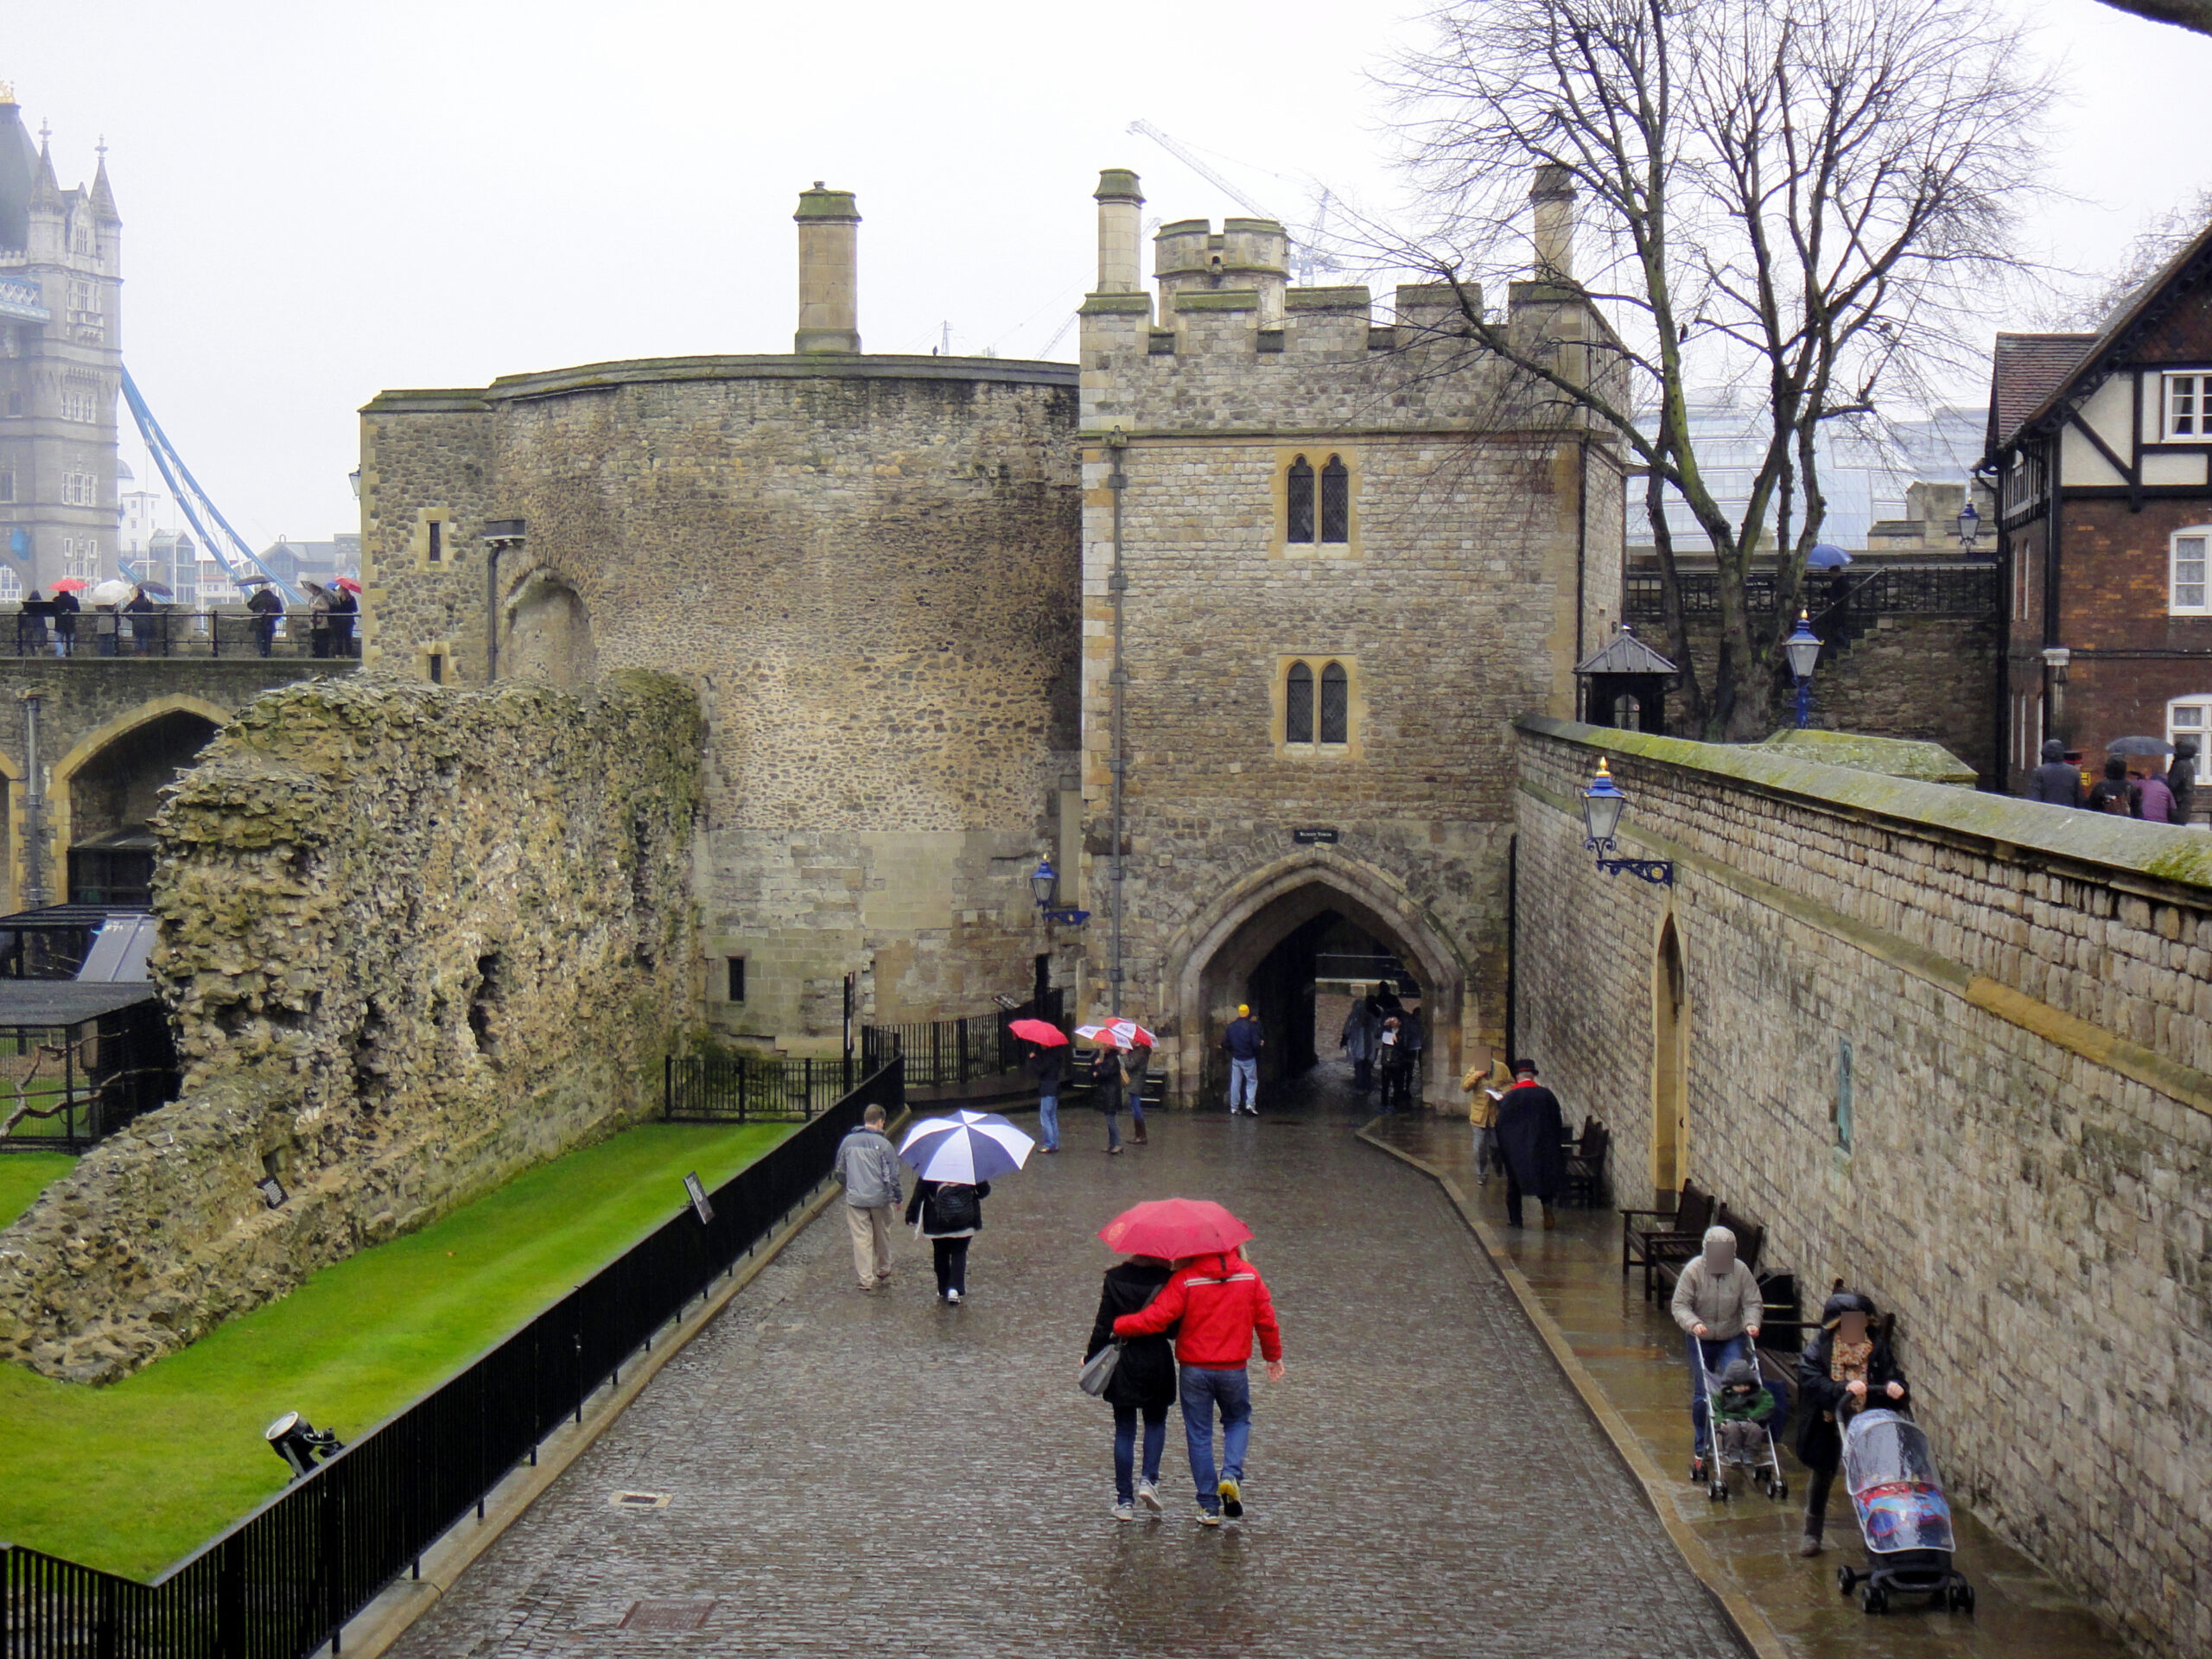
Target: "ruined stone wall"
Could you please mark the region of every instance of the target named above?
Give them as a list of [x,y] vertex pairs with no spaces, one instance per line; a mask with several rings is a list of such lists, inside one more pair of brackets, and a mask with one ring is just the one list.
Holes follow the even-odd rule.
[[[1288,289],[1279,327],[1249,295],[1183,294],[1154,327],[1143,295],[1094,295],[1084,315],[1084,903],[1101,914],[1087,931],[1088,1008],[1109,1002],[1115,476],[1120,474],[1127,739],[1124,1010],[1159,1029],[1177,1094],[1186,1101],[1219,1084],[1218,1039],[1260,952],[1326,907],[1363,926],[1405,959],[1427,992],[1428,1098],[1448,1102],[1465,1046],[1503,1035],[1513,719],[1531,710],[1573,710],[1572,665],[1618,615],[1622,484],[1611,447],[1567,427],[1484,358],[1431,330],[1371,327],[1365,289]],[[1351,714],[1344,743],[1288,741],[1284,708],[1294,663],[1345,670]],[[1286,496],[1300,458],[1319,474],[1334,456],[1349,470],[1350,521],[1341,543],[1289,539]],[[1301,846],[1299,830],[1333,831],[1333,842]]]
[[[1953,1491],[2158,1655],[2212,1649],[2212,1465],[2202,1453],[2212,1428],[2212,844],[2202,835],[1758,753],[1532,719],[1521,724],[1516,1030],[1573,1118],[1592,1112],[1612,1125],[1615,1196],[1646,1204],[1666,1137],[1656,1114],[1662,932],[1673,930],[1685,969],[1688,1117],[1679,1168],[1768,1228],[1764,1265],[1794,1269],[1812,1296],[1839,1276],[1901,1315],[1904,1360]],[[1623,851],[1675,861],[1671,888],[1596,872],[1576,803],[1602,749],[1630,802]]]
[[[0,1356],[79,1380],[108,1380],[191,1340],[225,1318],[285,1293],[316,1268],[415,1226],[515,1173],[657,1109],[661,1055],[695,1017],[688,855],[700,790],[700,718],[690,690],[665,677],[626,672],[578,695],[532,685],[472,694],[367,680],[305,683],[263,696],[226,728],[164,808],[155,969],[176,1021],[185,1077],[181,1097],[98,1147],[0,1236]],[[272,1211],[254,1185],[273,1173],[290,1196]]]
[[[564,639],[576,672],[642,665],[683,674],[697,687],[711,734],[697,871],[709,1023],[725,1038],[822,1052],[840,1045],[845,976],[855,975],[859,1016],[887,1022],[982,1013],[996,994],[1026,995],[1049,938],[1035,920],[1026,875],[1055,841],[1052,810],[1076,743],[1077,583],[1073,371],[1054,365],[951,359],[829,357],[669,359],[508,378],[481,393],[386,393],[364,413],[369,582],[378,660],[416,672],[438,640],[467,673],[480,673],[486,517],[524,518],[529,539],[499,566],[501,674],[558,671]],[[425,515],[450,514],[452,556],[434,570],[421,552]],[[729,1001],[728,957],[746,960],[746,1001]]]

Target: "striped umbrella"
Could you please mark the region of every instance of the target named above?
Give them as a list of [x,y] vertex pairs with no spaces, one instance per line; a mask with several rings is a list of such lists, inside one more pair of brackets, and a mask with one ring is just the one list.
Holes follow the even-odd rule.
[[1130,1020],[1116,1017],[1104,1022],[1077,1027],[1076,1036],[1085,1039],[1095,1040],[1109,1046],[1126,1050],[1140,1045],[1149,1047],[1157,1047],[1157,1039],[1154,1034]]
[[963,1109],[950,1116],[926,1118],[912,1125],[899,1151],[901,1157],[924,1180],[976,1184],[1020,1168],[1034,1146],[1034,1140],[1003,1116]]

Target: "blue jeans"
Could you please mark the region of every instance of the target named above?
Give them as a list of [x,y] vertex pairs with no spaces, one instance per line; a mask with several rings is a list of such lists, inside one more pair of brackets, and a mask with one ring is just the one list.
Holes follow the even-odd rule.
[[1249,1376],[1245,1370],[1212,1370],[1185,1365],[1180,1372],[1180,1402],[1186,1439],[1186,1449],[1200,1509],[1217,1513],[1219,1505],[1212,1429],[1214,1410],[1218,1404],[1224,1437],[1219,1477],[1241,1479],[1250,1433],[1251,1408]]
[[[1694,1455],[1704,1457],[1709,1447],[1708,1414],[1704,1381],[1706,1371],[1717,1376],[1733,1360],[1752,1358],[1749,1337],[1740,1333],[1732,1338],[1721,1338],[1688,1337],[1687,1352],[1691,1371],[1691,1412],[1694,1431]],[[1699,1370],[1699,1351],[1702,1350],[1705,1370]]]
[[1236,1058],[1232,1057],[1230,1093],[1230,1108],[1232,1113],[1239,1109],[1241,1105],[1256,1110],[1256,1090],[1258,1077],[1257,1058]]
[[[1114,1451],[1117,1501],[1127,1503],[1135,1502],[1135,1453],[1139,1408],[1116,1403],[1112,1407],[1115,1422]],[[1162,1405],[1142,1408],[1144,1432],[1143,1474],[1146,1480],[1157,1484],[1166,1438],[1166,1407]]]
[[1039,1109],[1041,1138],[1047,1152],[1058,1150],[1059,1137],[1057,1095],[1040,1094]]

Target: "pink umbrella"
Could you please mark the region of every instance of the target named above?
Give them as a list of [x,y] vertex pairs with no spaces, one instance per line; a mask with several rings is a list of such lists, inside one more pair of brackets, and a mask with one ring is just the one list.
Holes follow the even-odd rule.
[[362,591],[361,584],[351,577],[340,576],[336,578],[332,585],[340,589],[357,594]]
[[1252,1230],[1220,1205],[1209,1201],[1174,1198],[1142,1203],[1116,1217],[1097,1236],[1112,1249],[1125,1254],[1153,1255],[1169,1260],[1229,1251],[1254,1236]]
[[1011,1021],[1007,1028],[1014,1037],[1046,1046],[1066,1046],[1069,1040],[1065,1034],[1048,1022],[1035,1019],[1022,1019]]
[[91,583],[82,579],[73,577],[67,577],[51,584],[56,593],[81,591],[88,588]]
[[1075,1034],[1078,1037],[1099,1042],[1103,1045],[1121,1049],[1128,1049],[1138,1046],[1157,1047],[1157,1038],[1131,1020],[1116,1017],[1105,1022],[1077,1027]]

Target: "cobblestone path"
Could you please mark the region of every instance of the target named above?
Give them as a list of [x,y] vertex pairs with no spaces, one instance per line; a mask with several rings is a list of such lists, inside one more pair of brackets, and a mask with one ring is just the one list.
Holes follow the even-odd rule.
[[[833,1209],[768,1268],[397,1648],[408,1659],[533,1655],[884,1656],[886,1659],[1132,1655],[1586,1659],[1733,1655],[1740,1649],[1441,1196],[1426,1179],[1354,1139],[1325,1081],[1300,1115],[1154,1116],[1152,1145],[1109,1160],[1096,1117],[1071,1113],[1065,1149],[994,1187],[962,1309],[935,1305],[926,1246],[902,1234],[898,1277],[871,1296],[855,1287],[843,1220]],[[1284,1325],[1289,1375],[1275,1386],[1259,1378],[1243,1525],[1196,1528],[1178,1417],[1171,1414],[1164,1521],[1122,1525],[1111,1518],[1110,1414],[1073,1384],[1107,1253],[1091,1234],[1128,1203],[1175,1193],[1217,1197],[1249,1221]],[[621,1626],[638,1602],[711,1601],[699,1628],[677,1635]],[[623,1489],[670,1493],[663,1510],[616,1510],[609,1497]]]

